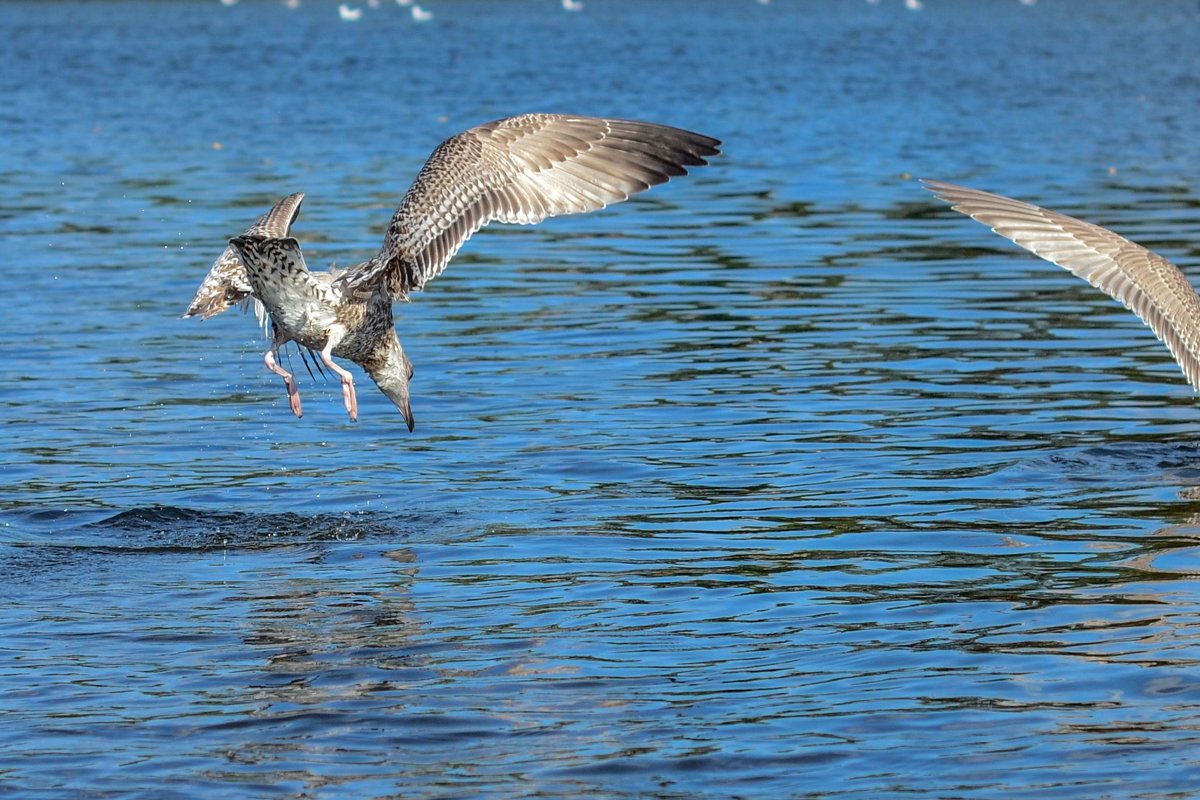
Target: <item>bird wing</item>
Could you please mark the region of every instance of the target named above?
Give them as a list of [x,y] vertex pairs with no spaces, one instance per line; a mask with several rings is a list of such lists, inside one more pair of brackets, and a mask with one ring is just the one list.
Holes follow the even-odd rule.
[[[183,317],[199,315],[203,318],[209,318],[253,296],[253,291],[244,266],[232,244],[216,259],[196,293]],[[292,225],[297,217],[304,197],[303,193],[296,193],[282,199],[243,233],[242,237],[269,238],[282,238],[288,236]],[[261,323],[265,323],[265,309],[256,301],[256,315]]]
[[491,221],[531,225],[552,216],[597,210],[687,172],[687,167],[707,164],[706,157],[718,154],[718,140],[692,132],[652,123],[546,114],[529,114],[489,122],[452,137],[435,149],[403,199],[388,228],[382,248],[375,258],[346,272],[338,280],[353,293],[373,289],[382,280],[396,299],[420,288],[443,271],[450,259],[474,232]]
[[1184,274],[1167,259],[1104,228],[1030,204],[998,195],[942,182],[923,180],[925,187],[958,211],[990,227],[995,232],[1042,258],[1066,269],[1120,302],[1137,315],[1169,349],[1193,387],[1200,391],[1200,298]]

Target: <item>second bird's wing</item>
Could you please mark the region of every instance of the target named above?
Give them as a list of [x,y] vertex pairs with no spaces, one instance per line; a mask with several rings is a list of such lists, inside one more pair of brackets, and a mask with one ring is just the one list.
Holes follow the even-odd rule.
[[1068,270],[1123,304],[1147,324],[1159,339],[1165,343],[1193,387],[1200,392],[1200,299],[1184,274],[1167,259],[1105,228],[1027,203],[995,194],[943,182],[923,180],[925,187],[958,211],[990,227],[995,232],[1042,258]]

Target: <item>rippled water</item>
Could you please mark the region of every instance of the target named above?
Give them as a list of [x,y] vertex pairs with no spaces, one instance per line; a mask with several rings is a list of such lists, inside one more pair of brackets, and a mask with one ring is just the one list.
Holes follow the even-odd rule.
[[[1016,195],[1117,228],[1185,266],[1198,262],[1200,86],[1194,2],[931,0],[916,14],[896,0],[729,2],[591,0],[575,15],[548,1],[441,0],[426,26],[389,4],[342,24],[332,4],[307,0],[299,10],[245,0],[231,9],[215,3],[6,3],[0,16],[0,260],[10,281],[0,325],[7,381],[0,395],[0,703],[0,788],[9,797],[840,797],[1182,797],[1200,784],[1199,409],[1165,349],[1129,314],[1085,285],[939,205],[913,178],[938,177]],[[399,310],[400,336],[416,366],[413,435],[383,395],[363,386],[359,424],[347,423],[337,387],[300,374],[306,417],[293,420],[252,320],[232,312],[204,323],[176,319],[223,243],[286,192],[309,193],[296,230],[312,265],[353,262],[374,249],[406,184],[439,140],[477,122],[531,109],[619,115],[691,127],[726,141],[713,166],[602,213],[480,233],[431,287]]]

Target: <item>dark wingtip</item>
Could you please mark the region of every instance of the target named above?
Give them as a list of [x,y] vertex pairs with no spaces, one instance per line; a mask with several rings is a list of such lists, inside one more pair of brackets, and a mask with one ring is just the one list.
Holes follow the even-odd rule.
[[206,298],[202,301],[194,301],[188,308],[179,318],[186,319],[199,316],[203,319],[208,319],[224,307],[214,310],[212,309],[216,302],[213,298]]
[[721,140],[691,131],[682,130],[681,143],[686,151],[681,160],[684,167],[696,167],[709,165],[708,159],[721,154],[720,146],[723,144]]
[[705,157],[717,156],[721,154],[721,147],[723,143],[721,140],[710,137],[702,137],[704,141],[700,142],[702,147],[700,154]]

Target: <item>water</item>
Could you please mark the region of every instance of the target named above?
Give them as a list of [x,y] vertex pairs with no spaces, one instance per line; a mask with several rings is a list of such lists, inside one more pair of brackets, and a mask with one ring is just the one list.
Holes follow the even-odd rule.
[[[917,14],[897,2],[590,1],[575,15],[550,2],[443,0],[426,26],[390,5],[343,24],[331,4],[308,1],[298,11],[246,0],[231,9],[216,3],[6,3],[0,16],[0,260],[6,271],[0,510],[0,788],[11,797],[1022,797],[1183,797],[1200,785],[1199,455],[1196,400],[1163,347],[1129,314],[1065,272],[1032,258],[932,200],[913,178],[935,177],[1017,195],[1114,227],[1186,266],[1197,261],[1200,96],[1192,2],[932,0]],[[311,264],[352,263],[373,250],[406,185],[439,140],[477,122],[531,109],[619,115],[690,127],[726,141],[714,165],[603,213],[480,233],[430,288],[399,309],[400,336],[415,365],[413,435],[384,396],[362,385],[359,424],[347,422],[337,386],[300,376],[306,416],[294,421],[251,319],[233,312],[203,323],[176,319],[223,243],[286,192],[309,193],[296,230]]]

